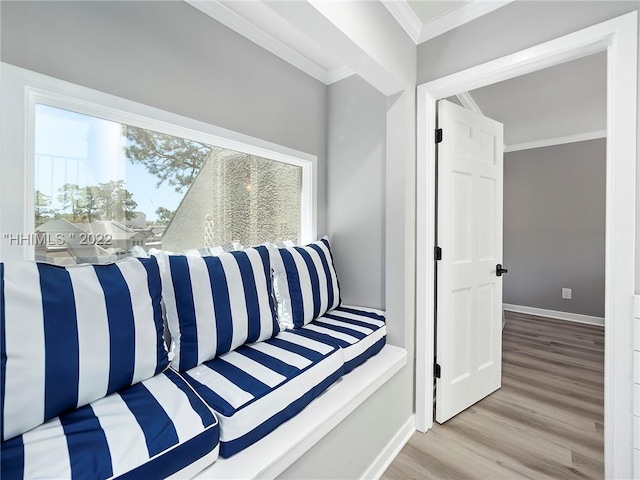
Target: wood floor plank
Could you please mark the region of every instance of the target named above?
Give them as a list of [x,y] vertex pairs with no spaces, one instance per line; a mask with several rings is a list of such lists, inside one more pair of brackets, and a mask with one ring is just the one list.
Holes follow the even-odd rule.
[[402,479],[601,479],[604,475],[603,399],[604,395],[604,327],[574,323],[505,311],[507,322],[503,332],[503,369],[502,388],[443,424],[436,424],[427,434],[415,433],[382,476],[383,480]]

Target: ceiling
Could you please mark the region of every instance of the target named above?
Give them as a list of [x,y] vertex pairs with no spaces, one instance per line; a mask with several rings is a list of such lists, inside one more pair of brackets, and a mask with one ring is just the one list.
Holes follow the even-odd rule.
[[514,0],[385,0],[380,0],[413,41],[417,44],[427,41],[508,4]]
[[565,143],[582,139],[600,138],[606,135],[606,97],[607,59],[606,52],[603,52],[468,92],[470,99],[462,97],[463,103],[472,102],[484,115],[504,124],[504,141],[508,152],[538,145]]
[[409,0],[407,2],[418,18],[423,24],[425,24],[446,13],[468,3],[467,1],[444,1],[436,0],[432,1],[420,0]]
[[[606,54],[602,53],[462,94],[465,105],[505,124],[505,141],[507,151],[535,146],[552,139],[577,140],[604,136],[606,128]],[[340,5],[313,0],[280,1],[276,0],[184,0],[191,5],[327,85],[334,83],[355,73],[348,65],[369,73],[369,77],[381,78],[378,89],[386,95],[385,90],[393,91],[386,75],[372,75],[381,67],[355,46],[351,40],[325,16],[331,9],[338,22],[370,13],[377,9],[359,10],[358,2]],[[434,37],[508,4],[512,0],[373,0],[380,2],[416,44]],[[356,27],[356,34],[363,34]]]
[[[335,3],[322,0],[293,0],[289,1],[271,0],[183,0],[194,7],[320,81],[328,85],[351,75],[355,72],[347,67],[335,56],[335,50],[345,50],[338,44],[341,40],[334,35],[329,35],[319,10],[332,7]],[[415,44],[421,43],[477,18],[509,3],[514,0],[370,0],[370,3],[379,3],[385,7]]]

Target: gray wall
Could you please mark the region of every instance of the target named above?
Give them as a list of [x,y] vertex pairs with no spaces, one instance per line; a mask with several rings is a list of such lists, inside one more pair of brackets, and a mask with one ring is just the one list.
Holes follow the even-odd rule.
[[341,295],[345,303],[384,309],[385,290],[384,285],[385,227],[385,147],[386,125],[386,97],[356,75],[329,86],[328,107],[328,179],[327,202],[328,230],[331,237],[337,272],[341,285]]
[[326,231],[326,86],[183,2],[96,2],[28,2],[1,2],[1,61],[31,70],[279,144],[318,155],[318,232]]
[[[640,10],[640,1],[521,1],[513,2],[491,13],[422,44],[418,48],[417,84],[420,84],[521,50],[629,12]],[[636,271],[635,276],[636,292],[640,292],[640,222],[636,224]],[[640,168],[638,168],[637,195],[637,209],[640,210]],[[637,108],[640,112],[640,83]]]
[[[504,277],[503,290],[504,303],[600,317],[604,317],[605,261],[605,203],[606,139],[588,141],[509,153],[504,156],[504,263],[510,272]],[[563,287],[572,289],[572,300],[563,300],[560,294]]]
[[485,116],[504,123],[504,143],[509,146],[536,141],[607,130],[607,52],[599,53],[534,72],[474,90],[470,94]]
[[[310,153],[318,155],[318,233],[332,233],[337,266],[347,301],[382,307],[384,302],[385,250],[385,177],[387,101],[358,78],[347,79],[331,87],[331,99],[325,86],[182,2],[90,2],[0,2],[2,61]],[[404,276],[394,286],[397,315],[389,322],[390,338],[409,349],[409,364],[285,472],[282,478],[359,478],[377,459],[378,455],[413,412],[413,333],[411,309],[405,310]],[[414,101],[411,95],[406,116],[410,128],[402,128],[411,149],[414,144]],[[394,267],[399,275],[404,275],[404,245],[396,245]],[[331,171],[331,227],[327,228],[327,163]],[[331,124],[331,161],[327,161],[327,124]],[[395,173],[404,184],[404,167],[400,164]],[[398,194],[396,209],[404,211],[404,199]],[[399,214],[393,221],[403,226],[405,219]],[[393,233],[404,240],[404,228]],[[331,104],[331,119],[326,117]],[[354,269],[363,270],[354,276]]]
[[559,37],[575,31],[638,9],[639,1],[523,1],[513,2],[473,21],[437,37],[418,46],[417,84],[420,84],[527,48]]

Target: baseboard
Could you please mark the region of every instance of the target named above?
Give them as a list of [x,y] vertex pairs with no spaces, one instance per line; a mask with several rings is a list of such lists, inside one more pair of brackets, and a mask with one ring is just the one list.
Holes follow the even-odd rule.
[[362,480],[379,479],[384,473],[388,467],[416,431],[415,424],[415,415],[412,414],[405,423],[394,436],[387,445],[361,477]]
[[511,311],[513,312],[546,317],[573,322],[604,326],[604,318],[573,313],[556,311],[525,306],[508,304],[503,304],[503,310]]

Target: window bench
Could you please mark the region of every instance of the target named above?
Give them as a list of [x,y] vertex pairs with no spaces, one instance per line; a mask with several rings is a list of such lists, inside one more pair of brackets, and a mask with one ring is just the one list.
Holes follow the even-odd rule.
[[378,389],[395,375],[407,362],[407,353],[404,349],[390,345],[386,345],[381,351],[355,370],[344,376],[293,418],[282,425],[258,442],[229,458],[220,458],[212,465],[197,475],[196,479],[237,479],[274,478],[301,457]]
[[[273,478],[286,470],[407,364],[407,351],[387,344],[385,311],[340,304],[336,278],[325,256],[314,264],[312,281],[297,280],[293,274],[285,276],[291,297],[283,300],[281,318],[294,311],[290,327],[278,325],[270,282],[283,274],[270,266],[271,253],[265,245],[208,257],[160,254],[145,259],[128,258],[114,264],[59,266],[31,262],[0,264],[0,326],[7,334],[2,345],[4,383],[0,392],[3,402],[2,477],[13,478]],[[291,250],[305,259],[323,246],[329,256],[328,242],[324,239],[308,247],[296,247]],[[165,347],[166,319],[174,348],[171,360]],[[295,296],[310,284],[305,293],[306,302]],[[332,308],[319,309],[322,300]]]

